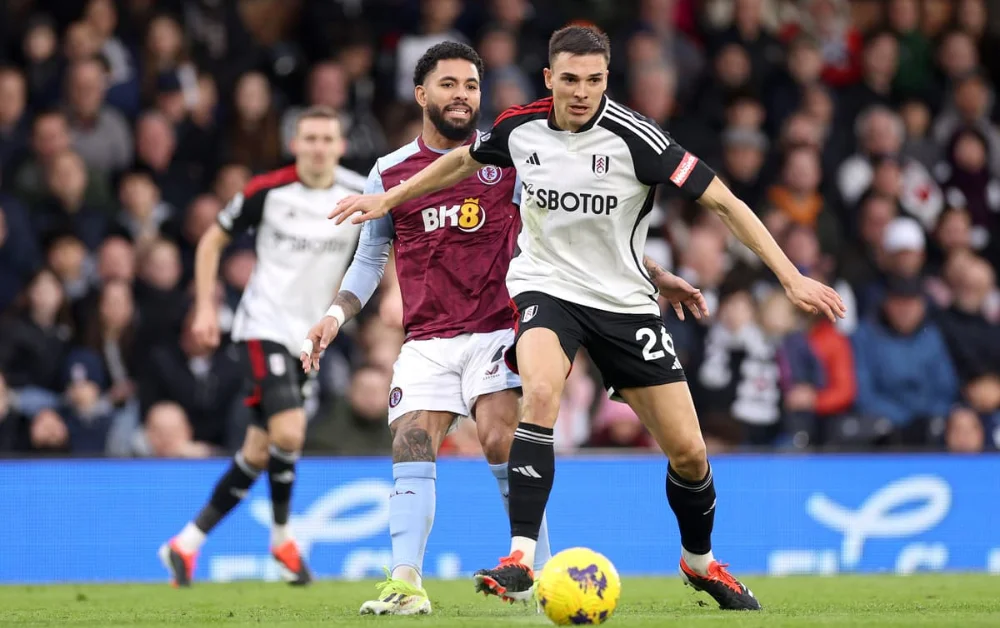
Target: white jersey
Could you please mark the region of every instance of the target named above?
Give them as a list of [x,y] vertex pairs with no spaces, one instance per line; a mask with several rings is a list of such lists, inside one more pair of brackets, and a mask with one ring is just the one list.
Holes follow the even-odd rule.
[[339,167],[334,185],[325,189],[311,189],[300,183],[294,165],[252,178],[242,193],[236,195],[218,216],[219,226],[232,235],[255,229],[257,262],[236,312],[232,330],[233,340],[269,340],[283,345],[296,357],[307,332],[324,314],[334,296],[356,247],[361,227],[348,222],[338,225],[326,217],[341,198],[362,192],[365,177]]
[[698,199],[715,176],[711,169],[674,142],[656,123],[604,96],[595,116],[575,133],[557,129],[551,119],[552,98],[508,110],[499,116],[490,132],[479,137],[470,153],[479,162],[504,167],[515,167],[523,185],[520,209],[523,226],[517,242],[519,250],[508,268],[507,283],[511,297],[529,291],[542,292],[573,303],[610,312],[659,315],[657,291],[642,263],[656,185],[667,182],[677,187],[689,198]]

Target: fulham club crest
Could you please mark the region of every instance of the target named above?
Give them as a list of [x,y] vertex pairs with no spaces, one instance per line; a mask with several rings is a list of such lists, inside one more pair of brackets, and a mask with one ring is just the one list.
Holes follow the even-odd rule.
[[595,154],[592,158],[592,171],[598,179],[603,178],[608,172],[610,164],[610,158],[606,155],[599,155]]
[[501,180],[503,171],[498,166],[488,165],[481,168],[478,172],[478,177],[481,182],[487,185],[493,185],[497,183]]

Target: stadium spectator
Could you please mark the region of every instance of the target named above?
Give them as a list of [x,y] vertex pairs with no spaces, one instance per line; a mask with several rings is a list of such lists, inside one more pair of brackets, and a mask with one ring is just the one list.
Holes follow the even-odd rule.
[[[176,403],[182,410],[194,441],[216,447],[221,450],[234,451],[243,440],[243,433],[235,434],[234,426],[240,413],[249,411],[242,404],[247,392],[244,388],[244,369],[248,367],[239,358],[237,352],[222,347],[215,351],[203,349],[197,345],[188,325],[183,325],[179,344],[163,343],[149,351],[147,363],[142,370],[142,379],[139,387],[141,411],[148,429],[159,429],[160,426],[150,426],[149,420],[155,413],[156,406],[162,402]],[[171,430],[179,429],[172,420]]]
[[251,172],[249,168],[243,164],[233,163],[226,163],[220,167],[217,173],[212,187],[212,191],[223,204],[227,204],[239,193],[245,188],[251,177]]
[[28,387],[49,392],[59,390],[59,377],[62,361],[67,353],[73,332],[67,298],[56,275],[50,269],[41,269],[28,281],[19,297],[11,316],[4,320],[0,337],[0,370],[5,374],[8,385],[16,390]]
[[140,423],[140,418],[136,382],[139,371],[139,355],[136,345],[136,316],[131,287],[129,283],[120,279],[112,279],[103,284],[96,307],[97,311],[91,314],[83,336],[83,344],[96,355],[100,356],[102,368],[107,377],[102,394],[112,413],[107,445],[109,455],[129,455],[133,433]]
[[907,98],[900,106],[900,114],[904,124],[906,137],[901,150],[901,157],[915,159],[930,171],[937,166],[942,154],[941,146],[934,139],[931,135],[931,109],[925,101],[917,98]]
[[799,22],[787,25],[781,34],[786,43],[802,32],[819,41],[824,64],[821,76],[823,81],[835,88],[843,88],[856,82],[861,76],[861,57],[863,45],[862,34],[852,25],[850,17],[850,8],[847,0],[805,0],[802,4],[804,10],[800,13]]
[[325,419],[311,421],[307,435],[305,450],[318,450],[337,455],[388,455],[392,449],[392,438],[387,428],[387,406],[385,401],[389,396],[390,373],[378,367],[363,366],[354,371],[346,398],[340,398]]
[[[484,95],[488,95],[481,109],[482,124],[486,125],[502,112],[514,104],[521,104],[535,100],[533,83],[518,65],[518,43],[513,32],[500,26],[495,26],[486,30],[480,41],[479,51],[482,56],[486,70],[481,87]],[[505,92],[505,88],[514,91],[520,99],[507,106],[497,101]]]
[[822,54],[818,42],[807,35],[799,35],[789,43],[787,54],[787,68],[778,75],[768,87],[766,98],[769,131],[775,133],[781,128],[788,116],[798,109],[804,100],[805,90],[819,81],[823,67]]
[[41,258],[37,239],[31,227],[29,217],[21,204],[14,198],[0,192],[0,313],[4,312],[12,303],[24,284],[26,279],[39,266]]
[[742,199],[751,207],[757,207],[764,196],[764,186],[766,182],[763,171],[769,143],[766,135],[762,131],[743,128],[730,127],[722,135],[722,164],[721,173],[730,188],[736,196]]
[[1000,37],[995,33],[989,31],[987,3],[983,0],[959,0],[955,17],[957,25],[977,42],[979,57],[983,65],[987,70],[990,81],[993,85],[1000,84],[1000,61],[995,53],[1000,47]]
[[958,396],[958,381],[942,335],[937,326],[927,315],[927,306],[919,277],[891,277],[887,286],[886,295],[878,316],[862,322],[852,339],[855,358],[857,389],[857,410],[869,427],[856,432],[857,437],[879,445],[929,446],[939,436]]
[[983,423],[973,411],[961,407],[953,412],[948,423],[945,436],[945,444],[948,451],[956,453],[979,453],[984,450],[986,442],[986,436]]
[[971,225],[969,235],[972,248],[989,256],[995,263],[1000,260],[1000,243],[996,234],[1000,228],[1000,179],[990,172],[988,145],[986,139],[979,131],[968,128],[954,135],[948,150],[949,162],[943,169],[951,172],[944,184],[945,193],[950,205],[966,209]]
[[53,409],[43,409],[33,416],[30,421],[30,443],[34,454],[38,455],[64,453],[69,451],[69,431],[63,418]]
[[46,250],[46,259],[48,267],[55,273],[71,303],[75,304],[85,297],[90,288],[91,276],[91,270],[87,250],[83,243],[74,234],[64,231],[56,231],[49,235],[44,242]]
[[930,41],[920,30],[920,8],[918,0],[890,0],[888,10],[888,23],[898,43],[899,53],[899,66],[893,82],[893,87],[897,93],[912,96],[925,95],[932,85],[933,80],[932,49]]
[[[939,145],[946,148],[954,144],[957,134],[973,130],[979,133],[986,143],[986,165],[995,177],[1000,175],[1000,132],[993,125],[990,118],[993,114],[995,95],[995,91],[981,74],[975,72],[956,78],[951,101],[947,103],[945,109],[938,117],[933,128],[934,137]],[[951,159],[950,151],[946,151],[946,156]]]
[[182,91],[194,89],[196,80],[195,67],[191,61],[182,29],[174,18],[162,13],[149,22],[145,36],[140,41],[144,42],[141,67],[142,71],[141,88],[142,102],[148,106],[156,101],[161,90],[160,81],[167,82],[169,78],[173,78]]
[[271,89],[265,76],[258,72],[248,72],[240,77],[236,84],[232,104],[233,110],[227,134],[224,158],[227,162],[235,162],[244,165],[254,172],[260,172],[275,168],[280,165],[282,154],[279,121]]
[[65,92],[70,124],[69,128],[73,146],[89,167],[103,173],[113,173],[125,169],[132,163],[133,155],[132,133],[123,115],[105,103],[107,76],[101,63],[95,59],[85,59],[73,63],[67,70]]
[[848,122],[855,119],[861,112],[877,105],[890,106],[894,105],[893,80],[897,73],[899,57],[899,45],[895,37],[886,30],[871,35],[865,45],[862,60],[862,73],[859,81],[845,88],[839,101],[840,114]]
[[15,405],[16,401],[12,392],[8,387],[4,375],[0,371],[0,454],[26,453],[30,451],[29,419],[23,415]]
[[367,107],[350,107],[348,77],[343,65],[333,61],[324,61],[313,66],[309,74],[307,102],[305,106],[288,108],[281,120],[282,150],[285,157],[290,157],[290,141],[294,135],[297,119],[308,106],[328,106],[339,113],[347,148],[340,162],[342,166],[360,172],[368,172],[378,156],[384,154],[387,148],[387,141],[380,124]]
[[13,166],[20,160],[27,149],[30,126],[30,116],[27,110],[27,87],[23,73],[14,66],[0,66],[0,178],[13,174]]
[[82,158],[72,150],[68,150],[56,156],[48,168],[46,174],[47,186],[52,198],[48,202],[38,206],[32,214],[32,221],[38,238],[42,238],[55,231],[63,231],[73,233],[91,251],[97,250],[108,231],[108,218],[111,212],[106,208],[86,204],[87,170]]
[[455,25],[464,8],[464,2],[460,0],[428,0],[420,3],[420,18],[417,32],[403,35],[397,43],[395,65],[396,69],[395,86],[396,99],[406,102],[412,98],[413,90],[413,75],[417,62],[424,52],[432,46],[447,41],[454,41],[468,43],[464,35],[456,29]]
[[154,457],[187,458],[206,458],[213,454],[213,449],[209,444],[193,440],[193,431],[184,410],[180,405],[170,402],[162,402],[154,405],[146,415],[144,433],[136,440],[138,453]]
[[182,160],[177,153],[179,147],[177,133],[165,116],[155,112],[150,112],[141,116],[136,123],[136,164],[151,174],[154,183],[162,193],[164,202],[175,208],[185,208],[204,186],[203,179],[209,164],[202,162]]
[[[837,186],[844,202],[849,208],[853,208],[870,186],[877,186],[876,165],[883,163],[887,157],[897,162],[905,137],[905,128],[899,115],[884,106],[876,106],[866,110],[859,115],[855,124],[859,151],[844,161],[837,174]],[[899,198],[902,209],[919,220],[926,230],[932,229],[944,205],[943,195],[938,185],[924,166],[916,160],[904,158],[899,163]]]
[[[633,26],[630,44],[630,48],[633,42],[650,48],[655,51],[655,57],[646,61],[667,62],[676,68],[677,76],[678,93],[686,101],[694,97],[702,77],[708,65],[703,54],[689,35],[675,28],[675,3],[670,0],[640,0],[638,10],[638,21]],[[630,49],[628,60],[633,64],[637,62]]]
[[[885,291],[887,278],[898,276],[909,278],[919,277],[923,271],[926,260],[926,238],[922,229],[913,219],[904,217],[894,219],[885,226],[880,247],[876,252],[876,268],[875,277],[866,284],[860,286],[858,292],[858,303],[863,316],[871,315],[880,307]],[[874,230],[876,225],[869,225],[870,229]],[[871,211],[881,211],[876,208]]]
[[981,415],[989,415],[1000,409],[1000,326],[987,318],[990,298],[995,298],[997,289],[994,271],[983,259],[965,256],[963,266],[955,275],[954,297],[951,306],[940,314],[939,322],[957,373],[967,403]]
[[[44,110],[36,113],[32,124],[31,153],[21,164],[16,171],[10,187],[13,194],[30,207],[45,201],[48,197],[46,173],[55,158],[71,148],[71,142],[68,123],[65,115],[56,110]],[[88,167],[87,179],[88,183],[85,193],[85,203],[95,206],[109,206],[112,198],[107,177]]]
[[122,234],[134,241],[141,251],[153,240],[161,236],[172,237],[176,228],[172,221],[175,217],[175,208],[162,199],[160,189],[155,183],[152,176],[145,170],[138,169],[127,172],[123,175],[119,189],[119,198],[121,206],[117,221],[119,230]]
[[627,404],[611,400],[604,396],[596,410],[594,420],[594,429],[585,446],[592,448],[605,448],[616,449],[645,450],[657,448],[655,441],[640,421],[637,415]]
[[170,240],[156,239],[140,250],[138,275],[135,287],[135,296],[140,315],[140,322],[138,344],[147,348],[177,338],[187,307],[188,300],[180,283],[182,272],[179,250]]
[[215,221],[224,204],[218,197],[212,194],[203,193],[199,195],[187,206],[181,231],[180,247],[184,271],[183,279],[186,284],[193,278],[195,253],[198,242],[202,236]]
[[55,105],[59,101],[60,85],[61,61],[58,54],[58,36],[53,22],[48,16],[40,15],[32,18],[25,26],[22,42],[22,53],[25,65],[24,69],[29,91],[29,103],[31,108],[37,110]]
[[761,328],[754,301],[749,292],[738,290],[724,297],[705,339],[704,356],[695,372],[692,393],[698,401],[702,427],[709,450],[726,451],[743,445],[762,446],[772,444],[781,432],[781,396],[776,348]]
[[86,5],[83,18],[93,29],[99,42],[100,53],[108,66],[108,85],[107,100],[108,104],[120,110],[130,120],[138,113],[140,105],[141,88],[137,65],[132,51],[116,33],[119,26],[117,6],[113,0],[90,0]]
[[768,189],[767,198],[770,205],[784,214],[792,224],[810,228],[816,231],[824,252],[832,253],[839,249],[839,228],[837,220],[833,212],[826,208],[823,196],[819,189],[822,174],[819,154],[811,148],[801,147],[792,150],[786,154],[779,183]]

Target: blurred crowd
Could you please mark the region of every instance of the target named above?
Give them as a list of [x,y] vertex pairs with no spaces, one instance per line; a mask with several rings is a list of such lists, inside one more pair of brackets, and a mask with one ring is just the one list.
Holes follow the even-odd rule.
[[[419,134],[422,114],[412,102],[412,69],[430,45],[452,39],[475,45],[484,58],[482,128],[505,108],[541,97],[548,34],[573,20],[596,23],[612,36],[610,95],[654,120],[707,163],[755,210],[799,269],[836,287],[849,306],[848,318],[834,323],[793,310],[772,274],[711,214],[664,188],[658,196],[646,254],[705,291],[713,316],[707,321],[679,320],[664,303],[664,319],[687,374],[711,451],[903,448],[977,452],[1000,447],[1000,107],[994,106],[1000,73],[1000,36],[983,0],[236,0],[7,0],[0,23],[0,455],[207,456],[235,449],[247,422],[241,362],[229,341],[206,354],[188,333],[194,250],[199,237],[253,174],[289,163],[287,144],[297,112],[316,103],[339,110],[349,142],[343,165],[365,175],[378,157]],[[375,300],[326,353],[319,377],[308,385],[308,453],[388,454],[391,443],[384,419],[392,365],[403,341],[399,293],[391,267]],[[628,406],[607,400],[595,371],[581,353],[568,380],[555,437],[562,453],[597,447],[639,451],[656,447]],[[252,239],[242,238],[224,256],[217,295],[224,331],[255,264]],[[464,422],[445,444],[441,455],[481,455],[473,427]]]

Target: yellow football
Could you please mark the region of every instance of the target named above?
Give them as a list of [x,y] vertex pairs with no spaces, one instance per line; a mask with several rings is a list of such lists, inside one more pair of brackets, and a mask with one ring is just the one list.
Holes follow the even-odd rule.
[[551,558],[536,577],[535,586],[535,596],[539,606],[555,625],[590,625],[601,624],[611,617],[620,598],[621,584],[619,576],[614,566],[605,556],[590,549],[578,547],[564,550]]

